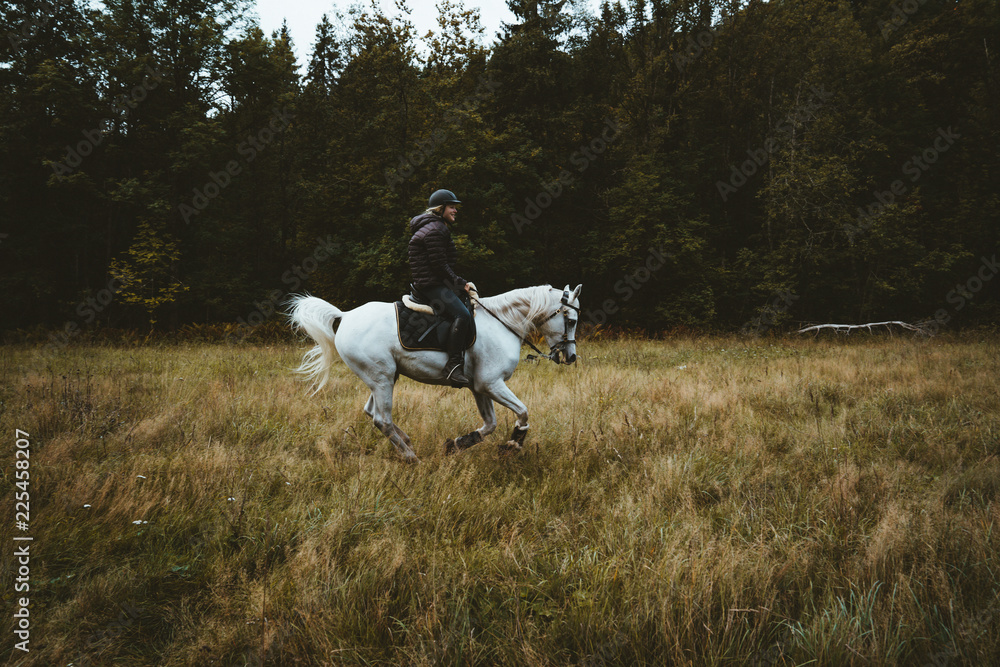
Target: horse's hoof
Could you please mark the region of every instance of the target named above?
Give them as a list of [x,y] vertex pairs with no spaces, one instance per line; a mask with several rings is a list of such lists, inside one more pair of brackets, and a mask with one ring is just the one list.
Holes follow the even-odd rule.
[[411,464],[417,464],[421,461],[416,455],[411,453],[411,454],[402,457],[404,463]]
[[483,437],[481,433],[477,431],[473,431],[465,435],[461,436],[457,439],[448,439],[445,443],[445,454],[450,455],[465,450],[482,441]]
[[521,451],[523,449],[522,445],[512,440],[505,443],[498,445],[498,453],[502,456],[511,455]]

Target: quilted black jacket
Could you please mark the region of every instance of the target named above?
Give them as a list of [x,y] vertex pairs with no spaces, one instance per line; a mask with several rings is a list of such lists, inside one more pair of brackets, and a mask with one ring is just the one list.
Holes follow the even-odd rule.
[[444,285],[453,290],[462,291],[467,281],[456,274],[454,270],[457,259],[457,252],[446,222],[440,217],[432,213],[424,213],[413,218],[410,222],[411,237],[408,248],[409,261],[414,285],[418,288],[440,285]]

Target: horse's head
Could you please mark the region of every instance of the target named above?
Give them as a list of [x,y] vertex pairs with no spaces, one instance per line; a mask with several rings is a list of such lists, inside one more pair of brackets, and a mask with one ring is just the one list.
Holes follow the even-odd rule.
[[551,294],[553,312],[540,328],[550,350],[549,358],[558,363],[573,364],[576,360],[576,344],[575,335],[580,313],[578,298],[582,288],[582,284],[571,291],[568,284],[561,293],[553,287]]

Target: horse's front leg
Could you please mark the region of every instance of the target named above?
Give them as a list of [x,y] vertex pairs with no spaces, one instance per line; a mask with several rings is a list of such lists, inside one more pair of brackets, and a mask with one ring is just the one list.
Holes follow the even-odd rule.
[[480,428],[456,439],[448,439],[445,443],[445,455],[455,454],[480,442],[496,429],[496,420],[492,399],[487,395],[473,392],[479,411],[484,423]]
[[493,400],[514,412],[517,419],[510,440],[498,446],[500,453],[506,453],[520,451],[523,447],[529,426],[528,421],[528,409],[503,381],[498,381],[487,388],[487,393]]

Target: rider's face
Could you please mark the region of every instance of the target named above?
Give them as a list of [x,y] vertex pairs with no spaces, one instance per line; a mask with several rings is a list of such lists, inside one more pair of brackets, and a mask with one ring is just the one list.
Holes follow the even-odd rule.
[[447,222],[452,223],[454,222],[456,214],[458,210],[456,206],[452,205],[446,205],[442,214],[442,216]]

